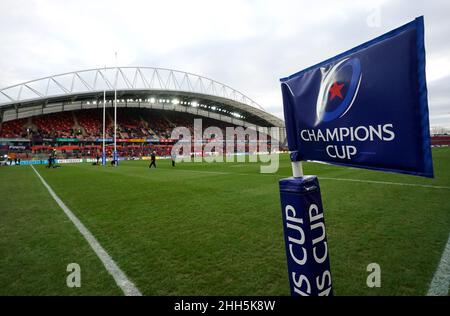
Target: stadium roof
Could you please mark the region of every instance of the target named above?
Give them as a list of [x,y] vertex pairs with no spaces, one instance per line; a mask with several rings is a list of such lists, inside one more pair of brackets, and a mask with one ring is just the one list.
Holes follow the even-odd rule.
[[[255,122],[261,126],[271,126],[284,127],[284,122],[277,117],[267,112],[257,103],[242,93],[226,85],[205,77],[186,72],[170,69],[147,67],[109,67],[72,72],[50,76],[0,89],[0,111],[2,115],[2,121],[54,112],[59,110],[46,110],[53,104],[60,104],[59,111],[77,109],[68,105],[75,103],[81,104],[81,108],[93,108],[89,100],[93,100],[98,108],[103,99],[103,92],[106,91],[109,97],[116,89],[120,99],[117,107],[128,106],[126,101],[122,100],[124,96],[138,95],[143,97],[131,103],[140,103],[129,106],[187,112],[215,118],[229,116],[225,121],[230,121],[230,116],[234,123],[239,123],[241,118],[244,122]],[[167,99],[159,99],[160,95],[186,98],[192,100],[198,100],[199,105],[195,102],[182,102],[182,105],[176,102],[161,105],[159,101],[163,101],[167,103]],[[216,108],[215,103],[222,105]]]

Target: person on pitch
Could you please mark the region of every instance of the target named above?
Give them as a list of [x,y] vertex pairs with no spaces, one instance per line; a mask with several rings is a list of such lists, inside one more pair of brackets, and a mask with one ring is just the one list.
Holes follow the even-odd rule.
[[53,155],[52,151],[49,155],[48,160],[48,164],[47,168],[51,168],[53,165]]
[[150,169],[153,165],[156,169],[156,153],[154,150],[151,154],[151,162],[149,166]]
[[176,154],[173,152],[172,151],[171,157],[172,167],[175,167],[176,159]]

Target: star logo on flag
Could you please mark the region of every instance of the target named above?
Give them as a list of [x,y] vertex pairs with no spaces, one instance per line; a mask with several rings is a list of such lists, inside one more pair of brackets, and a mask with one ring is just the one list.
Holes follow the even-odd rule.
[[345,115],[352,106],[358,93],[362,78],[361,64],[358,58],[354,57],[355,58],[345,58],[335,64],[330,68],[320,68],[324,72],[319,89],[316,104],[317,124],[320,122],[328,122],[339,118]]
[[339,97],[340,99],[344,99],[343,98],[341,91],[344,86],[344,84],[340,84],[336,81],[331,87],[329,91],[330,94],[329,99],[331,102],[335,97]]

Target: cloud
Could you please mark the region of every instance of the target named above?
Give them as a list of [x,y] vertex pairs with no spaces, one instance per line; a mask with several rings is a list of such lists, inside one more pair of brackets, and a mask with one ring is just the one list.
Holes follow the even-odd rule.
[[118,51],[118,64],[125,66],[149,66],[173,68],[206,76],[229,85],[245,94],[279,117],[283,117],[279,79],[373,38],[405,23],[420,15],[425,15],[427,60],[430,114],[438,118],[439,124],[450,121],[445,115],[450,97],[445,81],[450,75],[450,25],[446,14],[450,11],[450,1],[356,1],[352,0],[332,1],[281,0],[223,1],[198,0],[194,1],[91,1],[85,0],[45,1],[1,0],[0,5],[0,34],[2,41],[0,48],[0,83],[2,87],[48,75],[77,70],[115,65],[114,52]]
[[450,80],[450,75],[442,78],[428,83],[428,95],[430,115],[430,124],[432,125],[450,128],[450,95],[448,87]]

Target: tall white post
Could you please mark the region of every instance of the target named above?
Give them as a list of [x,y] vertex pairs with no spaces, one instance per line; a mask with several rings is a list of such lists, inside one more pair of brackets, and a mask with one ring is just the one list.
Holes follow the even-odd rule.
[[118,155],[117,152],[117,142],[116,144],[117,138],[117,86],[118,76],[117,57],[117,52],[115,52],[116,73],[116,75],[114,87],[114,150],[113,159],[115,159],[116,160],[114,166],[117,166]]
[[[106,132],[105,123],[106,125],[105,115],[106,109],[105,111],[106,105],[106,85],[104,86],[103,101],[103,128],[102,147],[102,165],[106,165],[106,161],[105,142],[105,130]],[[106,64],[105,67],[105,71],[104,76],[106,76]]]

